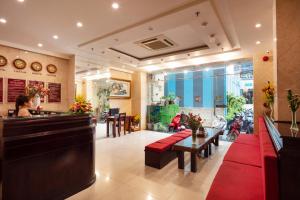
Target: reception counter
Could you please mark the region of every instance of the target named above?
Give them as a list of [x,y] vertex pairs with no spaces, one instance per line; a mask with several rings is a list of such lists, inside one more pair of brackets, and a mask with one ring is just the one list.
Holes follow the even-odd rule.
[[95,128],[89,115],[76,115],[60,114],[58,115],[52,115],[36,116],[28,118],[0,118],[0,129],[1,145],[0,149],[1,161],[1,199],[6,200],[50,200],[63,199],[76,193],[88,187],[95,182],[95,148],[94,146]]

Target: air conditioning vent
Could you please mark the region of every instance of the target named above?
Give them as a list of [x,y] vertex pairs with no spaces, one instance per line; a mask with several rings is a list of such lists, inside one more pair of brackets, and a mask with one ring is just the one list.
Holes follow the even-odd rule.
[[135,43],[149,50],[153,50],[158,51],[156,50],[161,50],[173,47],[174,46],[176,46],[176,44],[171,40],[163,35],[160,35],[155,37],[146,39],[137,42]]

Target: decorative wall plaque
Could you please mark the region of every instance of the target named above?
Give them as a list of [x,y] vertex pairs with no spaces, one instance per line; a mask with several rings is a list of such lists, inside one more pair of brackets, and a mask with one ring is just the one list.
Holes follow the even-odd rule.
[[7,65],[7,60],[4,56],[0,55],[0,67]]
[[39,62],[33,62],[31,65],[31,69],[36,72],[38,72],[42,70],[42,64]]
[[23,60],[18,58],[19,59],[15,59],[13,63],[15,68],[20,69],[24,69],[26,67],[27,63]]
[[56,103],[61,102],[61,84],[59,83],[48,83],[48,88],[50,91],[49,95],[48,96],[48,102],[51,103]]
[[24,95],[25,94],[25,90],[26,82],[25,80],[17,79],[8,79],[7,92],[7,100],[10,104],[10,102],[15,102],[17,97],[22,94]]
[[57,67],[55,65],[51,64],[47,65],[47,70],[49,73],[53,73],[52,74],[57,72]]

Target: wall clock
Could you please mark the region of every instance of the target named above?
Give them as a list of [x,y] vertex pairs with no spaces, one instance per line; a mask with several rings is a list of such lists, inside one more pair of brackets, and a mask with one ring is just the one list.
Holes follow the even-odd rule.
[[47,67],[47,71],[50,73],[56,73],[57,71],[57,67],[55,65],[51,64],[50,63]]
[[42,70],[42,64],[39,62],[33,62],[31,65],[31,69],[34,71],[38,72]]
[[24,60],[20,59],[15,59],[13,63],[15,68],[20,69],[24,69],[25,68],[27,64]]
[[0,55],[0,67],[5,66],[7,64],[7,60],[4,56]]

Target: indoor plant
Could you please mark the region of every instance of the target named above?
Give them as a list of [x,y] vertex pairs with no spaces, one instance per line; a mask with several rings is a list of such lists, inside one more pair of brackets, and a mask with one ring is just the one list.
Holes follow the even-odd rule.
[[265,113],[273,120],[273,107],[274,103],[275,89],[270,82],[271,81],[268,81],[266,86],[262,89],[263,94],[264,92],[264,96],[265,102],[264,101],[263,105],[266,109],[270,109],[268,110],[270,111]]
[[296,112],[298,109],[300,105],[300,101],[299,96],[298,94],[293,94],[292,90],[290,89],[286,92],[288,93],[287,95],[287,99],[289,103],[289,107],[292,113],[292,121],[290,129],[292,130],[299,131],[297,124],[296,116]]
[[246,99],[242,96],[235,96],[232,94],[227,94],[227,111],[226,120],[229,121],[234,119],[235,115],[242,112],[243,110],[243,106],[245,105],[246,101]]
[[201,124],[202,119],[201,118],[199,115],[195,115],[191,113],[189,113],[188,116],[188,123],[189,127],[192,131],[192,134],[193,144],[195,144],[197,131],[199,128]]

